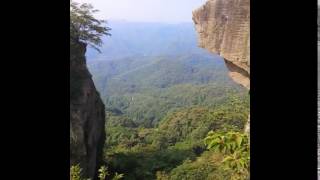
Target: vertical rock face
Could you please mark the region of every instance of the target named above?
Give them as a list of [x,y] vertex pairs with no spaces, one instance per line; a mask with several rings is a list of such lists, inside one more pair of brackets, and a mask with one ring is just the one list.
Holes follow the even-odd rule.
[[197,32],[198,32],[199,46],[219,55],[223,57],[230,72],[229,75],[234,81],[249,89],[250,87],[250,0],[209,0],[203,6],[193,12],[193,19]]
[[[193,20],[198,33],[199,47],[205,48],[211,52],[216,53],[223,57],[229,72],[230,77],[236,82],[250,90],[250,0],[209,0],[203,6],[193,12]],[[245,132],[250,132],[250,115],[245,128]]]
[[105,107],[101,100],[98,92],[97,92],[90,74],[86,66],[86,61],[85,57],[86,45],[80,42],[74,43],[70,42],[70,165],[79,164],[83,170],[84,176],[91,178],[93,178],[96,170],[98,162],[101,156],[105,135],[104,127],[105,121]]

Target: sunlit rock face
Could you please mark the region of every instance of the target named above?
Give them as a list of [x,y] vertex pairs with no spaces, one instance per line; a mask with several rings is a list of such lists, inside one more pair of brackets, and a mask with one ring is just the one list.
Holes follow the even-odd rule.
[[[195,24],[195,27],[198,33],[198,40],[199,46],[219,55],[223,57],[229,70],[229,75],[235,82],[240,84],[250,90],[250,0],[208,0],[205,4],[193,12],[193,20]],[[250,115],[245,128],[245,132],[250,132]]]
[[193,12],[193,19],[198,35],[199,46],[219,55],[223,57],[230,72],[229,73],[230,77],[236,82],[242,85],[248,89],[250,89],[250,0],[208,0],[204,5]]

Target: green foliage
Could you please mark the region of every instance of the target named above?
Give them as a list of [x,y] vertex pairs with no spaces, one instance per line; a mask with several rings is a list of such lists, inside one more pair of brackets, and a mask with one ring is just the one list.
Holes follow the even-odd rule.
[[[225,88],[217,87],[215,84],[201,85],[196,86],[191,84],[184,84],[182,85],[176,85],[159,91],[155,89],[139,93],[127,94],[119,96],[111,96],[106,99],[106,104],[107,108],[117,109],[122,112],[122,116],[128,117],[138,126],[140,125],[144,127],[151,128],[158,124],[161,119],[163,119],[166,114],[180,109],[185,107],[200,106],[213,106],[221,104],[229,100],[229,96],[239,96],[243,94],[234,92]],[[243,102],[248,101],[248,95],[238,99],[242,103]],[[240,107],[241,109],[246,108],[244,107]]]
[[210,131],[205,139],[205,142],[208,148],[213,151],[206,151],[199,156],[195,161],[187,160],[172,170],[168,172],[157,172],[157,179],[172,180],[178,180],[182,179],[191,180],[213,180],[211,179],[220,180],[230,179],[233,180],[244,180],[248,179],[249,175],[249,148],[247,135],[239,132],[229,131]]
[[[244,89],[235,84],[226,76],[227,71],[223,64],[213,61],[212,57],[196,53],[188,55],[152,57],[131,57],[124,59],[92,63],[89,67],[97,87],[106,106],[106,145],[104,151],[104,159],[109,168],[103,166],[98,170],[100,180],[109,179],[124,179],[128,180],[139,179],[149,180],[153,179],[168,180],[190,179],[191,180],[214,179],[218,180],[247,178],[249,170],[249,148],[246,136],[238,132],[243,129],[249,113],[249,97]],[[80,42],[88,44],[97,50],[102,43],[102,35],[109,35],[110,28],[104,26],[105,21],[95,19],[92,14],[98,12],[90,5],[71,2],[71,16],[70,31],[71,43]],[[84,74],[72,70],[70,77],[71,85],[70,98],[76,97],[83,80]],[[71,180],[83,180],[80,166],[71,166],[70,171]],[[82,53],[77,48],[73,48],[75,52],[69,57],[74,57]],[[76,138],[71,131],[71,143],[74,147]],[[206,144],[211,151],[207,150],[202,140],[207,136]]]
[[[188,160],[184,161],[181,165],[177,167],[170,172],[169,172],[167,176],[168,176],[170,180],[179,180],[183,179],[188,180],[198,180],[215,179],[219,179],[221,178],[217,178],[220,172],[218,171],[218,167],[219,165],[216,160],[217,156],[213,158],[214,154],[210,152],[205,152],[199,157],[194,161]],[[215,178],[209,178],[213,176],[217,177]]]
[[91,180],[89,179],[83,178],[82,171],[82,169],[79,164],[75,165],[74,165],[70,167],[70,180]]
[[[153,128],[149,128],[130,126],[135,123],[130,123],[130,116],[127,116],[117,110],[113,110],[108,113],[106,129],[107,135],[105,154],[105,161],[108,162],[113,172],[119,172],[127,174],[124,179],[163,179],[170,178],[177,179],[181,178],[190,179],[200,179],[204,177],[219,179],[219,176],[226,177],[231,175],[225,170],[220,168],[222,160],[215,160],[216,164],[212,163],[206,164],[204,160],[209,158],[210,154],[217,154],[212,152],[205,152],[202,162],[196,160],[199,156],[201,157],[206,148],[203,143],[203,140],[207,135],[210,130],[226,132],[235,130],[240,131],[244,126],[248,116],[249,109],[247,99],[243,99],[238,97],[229,96],[224,103],[210,107],[196,106],[198,107],[181,108],[169,113],[160,121],[159,125]],[[180,170],[172,171],[177,168]],[[189,174],[185,177],[183,174]],[[216,173],[208,173],[212,171]],[[197,170],[198,167],[202,170]]]
[[128,117],[138,126],[149,128],[156,126],[163,117],[168,113],[183,108],[195,106],[210,106],[217,105],[226,101],[229,95],[233,95],[247,98],[247,90],[234,83],[227,75],[227,70],[222,60],[200,53],[198,54],[189,54],[177,56],[143,57],[130,56],[129,58],[110,60],[88,63],[89,68],[96,86],[100,93],[101,97],[105,103],[107,109],[115,109],[122,113],[122,115]]
[[133,148],[129,149],[118,149],[112,153],[110,148],[109,150],[106,161],[108,161],[110,166],[115,171],[127,174],[126,175],[125,179],[155,179],[155,175],[157,171],[162,170],[168,170],[172,169],[183,162],[187,158],[196,158],[192,150],[180,150],[172,148],[173,149],[167,149],[159,150],[149,145],[150,146],[137,146]]
[[109,175],[108,170],[109,169],[105,166],[101,166],[99,170],[98,169],[99,175],[99,179],[101,180],[105,180],[105,178]]
[[81,176],[82,170],[79,165],[74,165],[76,166],[71,166],[70,171],[70,179],[73,180],[81,180]]
[[[222,60],[220,64],[210,57],[206,57],[200,54],[187,55],[174,57],[169,56],[157,57],[130,57],[126,59],[109,60],[89,63],[89,68],[93,76],[95,83],[106,106],[106,145],[104,151],[104,159],[113,175],[117,172],[127,174],[123,179],[128,180],[142,179],[146,180],[161,179],[227,179],[232,176],[230,172],[222,168],[222,154],[208,151],[204,145],[203,140],[210,130],[217,132],[239,131],[243,129],[249,113],[249,98],[247,91],[232,82],[228,76]],[[212,156],[218,156],[219,158],[207,161]]]
[[113,180],[118,180],[123,178],[124,176],[124,174],[118,174],[117,171],[112,179]]
[[239,132],[216,132],[210,131],[205,139],[205,143],[208,149],[218,152],[222,153],[226,156],[222,161],[223,165],[226,170],[230,170],[232,173],[231,179],[238,180],[248,179],[249,175],[250,164],[250,154],[249,141],[248,134]]
[[85,77],[90,77],[85,72],[78,68],[73,67],[76,61],[81,63],[85,62],[84,57],[85,48],[84,44],[87,44],[92,47],[99,51],[98,47],[101,46],[102,42],[101,37],[104,35],[109,35],[110,28],[103,26],[104,21],[95,19],[92,14],[98,11],[93,9],[92,5],[88,4],[79,4],[75,2],[71,1],[70,8],[70,61],[71,65],[70,72],[70,99],[73,100],[79,97],[82,91],[79,89],[82,87],[83,81]]
[[73,42],[83,42],[87,44],[88,44],[95,49],[100,52],[98,48],[102,43],[101,37],[104,35],[109,35],[111,34],[107,32],[111,30],[110,28],[103,25],[106,22],[103,20],[99,20],[93,17],[93,13],[95,13],[99,11],[95,9],[94,10],[92,5],[90,4],[85,3],[80,5],[80,4],[73,1],[71,1],[70,6],[70,41]]
[[[70,180],[90,180],[92,179],[83,178],[82,169],[78,163],[77,165],[70,166]],[[100,180],[106,180],[110,175],[108,171],[108,167],[105,166],[101,166],[98,171],[98,176]],[[118,180],[123,178],[124,176],[124,174],[120,174],[116,172],[115,171],[114,177],[113,175],[112,180]]]
[[161,146],[165,148],[168,146],[174,145],[179,142],[182,142],[187,140],[196,144],[202,143],[201,139],[205,137],[210,130],[216,130],[220,129],[227,131],[237,129],[243,129],[248,116],[248,108],[244,105],[248,102],[237,100],[237,102],[231,98],[225,103],[215,106],[211,108],[207,107],[202,107],[182,108],[170,113],[165,117],[161,121],[157,128],[153,130],[152,128],[137,128],[134,123],[130,121],[129,117],[121,115],[116,115],[112,113],[107,113],[107,146],[115,146],[120,144],[124,145],[129,142],[134,145],[141,143],[150,143],[157,147]]

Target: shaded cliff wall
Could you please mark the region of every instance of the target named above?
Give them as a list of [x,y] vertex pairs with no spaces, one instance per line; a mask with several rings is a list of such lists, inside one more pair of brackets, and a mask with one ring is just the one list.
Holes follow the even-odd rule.
[[91,178],[93,178],[95,174],[101,156],[105,135],[105,108],[103,103],[100,98],[99,93],[97,92],[90,74],[87,68],[85,56],[86,46],[84,43],[77,42],[77,43],[70,42],[70,165],[79,164],[83,170],[84,176]]

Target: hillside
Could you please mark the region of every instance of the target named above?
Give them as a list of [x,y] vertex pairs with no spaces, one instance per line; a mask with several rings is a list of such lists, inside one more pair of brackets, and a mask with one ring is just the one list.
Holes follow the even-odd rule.
[[[200,84],[204,84],[212,82],[219,82],[232,86],[236,86],[227,75],[227,69],[226,69],[223,61],[221,61],[219,57],[210,55],[207,53],[202,53],[196,54],[188,53],[188,54],[177,56],[168,56],[168,55],[145,57],[137,57],[133,56],[129,58],[118,59],[110,61],[97,61],[88,64],[90,70],[93,75],[93,78],[99,90],[104,95],[112,95],[117,92],[121,94],[135,91],[133,92],[139,91],[139,89],[151,87],[154,88],[165,88],[173,85],[187,83]],[[115,87],[119,87],[114,93]]]
[[124,179],[128,180],[139,179],[172,179],[176,180],[192,178],[196,179],[213,179],[224,179],[229,173],[220,168],[220,161],[211,157],[214,157],[218,159],[223,157],[221,154],[207,151],[203,143],[203,139],[210,130],[219,131],[228,131],[232,130],[239,131],[244,127],[247,117],[249,108],[248,97],[242,98],[238,98],[230,96],[225,102],[211,108],[205,107],[201,107],[183,108],[171,113],[167,114],[156,128],[139,128],[128,118],[116,112],[110,112],[107,114],[108,118],[106,127],[107,135],[105,154],[105,159],[112,171],[116,171],[126,174]]
[[93,75],[93,79],[102,98],[106,105],[106,108],[115,108],[129,116],[137,123],[142,124],[147,127],[153,126],[167,113],[177,108],[198,105],[212,105],[226,98],[228,92],[240,93],[244,94],[245,90],[233,82],[227,75],[227,70],[223,62],[217,56],[213,56],[206,53],[190,54],[175,56],[140,57],[136,57],[105,61],[100,61],[89,63],[89,68]]
[[[213,105],[224,100],[230,92],[237,94],[245,94],[245,90],[233,82],[228,76],[228,71],[221,57],[212,54],[197,47],[195,29],[191,23],[177,24],[113,22],[111,20],[110,25],[114,25],[112,37],[105,42],[102,48],[104,50],[102,54],[97,53],[93,54],[90,50],[87,54],[88,59],[93,58],[88,61],[88,66],[96,86],[105,104],[107,109],[116,109],[129,117],[136,123],[145,127],[152,127],[158,123],[160,119],[170,112],[177,108],[188,107],[198,105]],[[140,33],[145,35],[139,38]]]
[[[106,27],[103,20],[98,20],[91,14],[97,12],[90,4],[71,3],[70,46],[70,160],[70,178],[74,180],[91,179],[113,179],[136,180],[175,180],[188,179],[203,180],[248,179],[250,170],[250,158],[249,137],[246,130],[249,124],[250,98],[248,91],[250,83],[249,35],[247,29],[249,15],[248,1],[220,0],[213,1],[209,0],[204,6],[193,12],[194,23],[179,23],[175,24],[109,21]],[[199,38],[199,45],[207,50],[197,47],[197,38]],[[221,57],[210,52],[217,52]],[[235,5],[229,7],[229,2]]]
[[[142,23],[109,22],[113,27],[113,36],[104,43],[101,54],[94,53],[89,50],[86,55],[89,60],[87,64],[95,84],[106,107],[106,140],[104,152],[104,159],[111,174],[117,172],[125,174],[124,179],[184,179],[186,175],[204,177],[227,177],[223,170],[219,169],[220,161],[205,163],[204,159],[211,155],[221,159],[223,155],[207,151],[203,141],[210,130],[219,131],[235,131],[240,132],[244,127],[249,111],[249,97],[246,89],[234,82],[228,75],[228,70],[222,58],[197,47],[195,29],[191,23],[181,24]],[[194,170],[198,167],[207,167],[208,172],[204,173]],[[190,173],[185,172],[186,168],[194,168]]]

